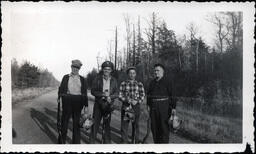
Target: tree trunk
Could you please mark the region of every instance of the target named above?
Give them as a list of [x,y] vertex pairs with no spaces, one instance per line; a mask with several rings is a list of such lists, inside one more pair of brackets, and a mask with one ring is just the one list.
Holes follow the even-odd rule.
[[155,27],[155,14],[153,11],[152,22],[152,53],[154,56],[155,52],[155,30],[156,32]]
[[116,64],[117,66],[117,28],[116,26],[115,37],[115,71],[117,69]]
[[137,51],[138,61],[140,61],[141,57],[140,58],[141,54],[141,38],[140,25],[140,16],[138,16],[138,36],[137,40],[138,38],[137,47]]
[[198,54],[199,44],[199,40],[197,41],[196,54],[196,72],[198,72]]
[[134,23],[133,25],[133,66],[135,66],[135,56],[136,52],[135,51],[135,32]]
[[179,48],[178,52],[178,56],[179,66],[180,71],[182,67],[181,64],[182,66],[181,61],[180,52],[181,50]]

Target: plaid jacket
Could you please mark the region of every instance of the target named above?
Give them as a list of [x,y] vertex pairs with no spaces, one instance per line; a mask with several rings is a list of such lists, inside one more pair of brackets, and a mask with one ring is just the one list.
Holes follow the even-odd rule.
[[123,81],[120,86],[119,97],[122,101],[127,101],[127,99],[133,99],[138,101],[138,103],[142,103],[144,99],[145,95],[144,87],[142,83],[135,80],[136,81],[132,82],[129,80],[125,80],[127,81]]

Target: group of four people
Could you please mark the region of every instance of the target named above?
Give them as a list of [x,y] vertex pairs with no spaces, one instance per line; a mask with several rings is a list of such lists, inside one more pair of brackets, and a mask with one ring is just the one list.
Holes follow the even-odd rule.
[[[95,98],[95,102],[93,108],[93,115],[94,123],[91,128],[90,143],[95,143],[101,120],[103,119],[104,133],[102,137],[104,142],[102,143],[111,143],[111,130],[110,126],[111,118],[111,113],[113,110],[113,100],[118,99],[122,102],[121,113],[121,134],[123,143],[129,143],[128,138],[128,129],[129,121],[126,116],[127,109],[132,109],[134,116],[132,123],[132,138],[134,143],[139,143],[139,120],[141,111],[140,104],[143,103],[145,96],[145,92],[143,84],[136,80],[136,67],[129,67],[126,72],[128,76],[128,79],[122,82],[119,87],[116,79],[111,74],[114,66],[112,62],[106,61],[101,65],[102,73],[95,78],[92,84],[91,93]],[[150,83],[147,92],[147,108],[151,121],[151,127],[154,143],[169,143],[169,128],[168,121],[171,115],[176,112],[176,102],[173,98],[173,85],[169,79],[164,76],[165,68],[162,64],[154,64],[154,70],[155,78]],[[62,108],[61,129],[62,139],[64,143],[66,142],[68,123],[71,116],[73,120],[73,130],[72,143],[76,144],[80,144],[80,132],[79,121],[82,109],[84,109],[85,114],[89,113],[88,107],[87,86],[85,78],[79,75],[79,71],[82,65],[81,60],[72,60],[71,69],[71,73],[64,76],[61,82],[58,93],[58,101],[62,100]]]

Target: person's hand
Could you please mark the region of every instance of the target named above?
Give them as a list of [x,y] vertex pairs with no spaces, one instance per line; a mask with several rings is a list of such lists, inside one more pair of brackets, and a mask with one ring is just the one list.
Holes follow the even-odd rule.
[[89,116],[89,111],[88,106],[86,107],[84,107],[83,112],[84,112],[83,114],[87,119]]
[[106,97],[107,97],[109,96],[109,92],[105,92],[107,91],[103,92],[103,96]]
[[147,111],[150,112],[150,108],[151,107],[147,106]]
[[176,115],[176,109],[172,109],[172,115]]
[[111,97],[109,95],[107,98],[107,102],[110,103],[111,101]]
[[130,105],[131,103],[131,99],[129,98],[127,98],[127,101]]
[[121,100],[123,102],[127,101],[127,99],[123,97],[119,100]]
[[84,106],[84,111],[87,115],[89,112],[88,106],[87,105],[85,108]]
[[136,105],[138,102],[139,101],[133,100],[131,101],[132,105]]

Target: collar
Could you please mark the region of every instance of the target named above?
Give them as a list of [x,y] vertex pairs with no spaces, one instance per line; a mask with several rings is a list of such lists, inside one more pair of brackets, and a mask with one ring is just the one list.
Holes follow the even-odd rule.
[[105,79],[103,75],[102,74],[102,79],[106,81],[111,80],[111,76],[110,75],[108,79]]
[[128,78],[127,82],[132,83],[138,84],[136,83],[138,83],[137,80],[129,80]]
[[80,75],[79,74],[75,75],[71,73],[70,72],[69,77],[79,77]]
[[157,82],[161,82],[164,78],[164,76],[161,76],[163,77],[158,80],[156,78],[154,79],[156,83]]

